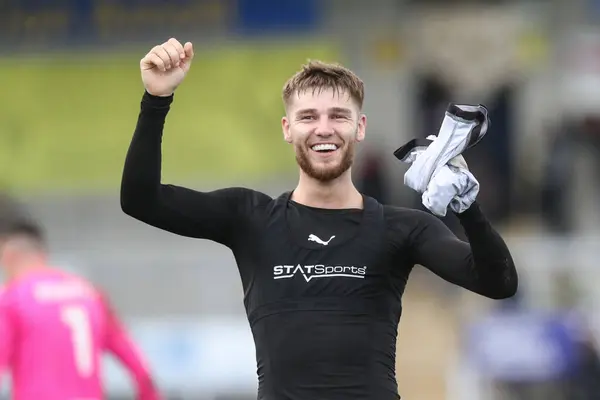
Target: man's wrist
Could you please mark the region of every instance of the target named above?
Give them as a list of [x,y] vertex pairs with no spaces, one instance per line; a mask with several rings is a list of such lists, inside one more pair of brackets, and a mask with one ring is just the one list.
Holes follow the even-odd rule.
[[456,213],[457,217],[462,220],[466,219],[470,219],[477,218],[482,215],[482,212],[477,201],[474,201],[469,208],[464,211],[461,213]]
[[145,90],[142,100],[142,106],[146,107],[155,108],[168,108],[172,103],[174,98],[174,94],[167,96],[157,96],[152,94]]

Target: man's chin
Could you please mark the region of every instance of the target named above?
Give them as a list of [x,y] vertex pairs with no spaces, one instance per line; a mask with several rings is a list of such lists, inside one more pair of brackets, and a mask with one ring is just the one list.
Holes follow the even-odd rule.
[[296,161],[303,172],[308,176],[316,180],[323,182],[328,182],[337,179],[350,169],[353,159],[353,151],[347,151],[345,152],[340,149],[334,153],[327,156],[314,153],[312,150],[304,151],[297,149],[296,156]]
[[338,157],[332,157],[330,158],[323,159],[315,158],[311,158],[310,161],[311,167],[315,168],[324,169],[329,169],[338,167],[341,163],[341,159]]
[[343,175],[348,169],[348,168],[343,169],[340,162],[331,162],[329,163],[311,163],[310,168],[303,168],[303,170],[306,174],[312,178],[322,182],[328,182],[336,179]]

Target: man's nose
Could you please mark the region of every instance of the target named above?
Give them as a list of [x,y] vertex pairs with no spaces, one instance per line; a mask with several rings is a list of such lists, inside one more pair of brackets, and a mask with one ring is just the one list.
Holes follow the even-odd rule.
[[330,136],[334,134],[334,130],[330,120],[327,116],[320,117],[315,131],[317,135],[326,137]]

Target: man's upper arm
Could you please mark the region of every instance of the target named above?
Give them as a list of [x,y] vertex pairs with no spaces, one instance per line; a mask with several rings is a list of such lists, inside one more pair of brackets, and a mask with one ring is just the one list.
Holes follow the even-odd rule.
[[121,364],[125,367],[133,378],[137,389],[139,399],[157,399],[160,397],[157,389],[151,377],[149,368],[143,355],[129,335],[127,331],[123,326],[119,318],[113,309],[108,299],[105,295],[100,295],[106,317],[106,330],[105,349],[117,358]]
[[141,104],[140,112],[133,137],[127,153],[121,182],[120,201],[122,210],[127,214],[141,221],[170,232],[185,236],[212,240],[229,246],[235,241],[234,234],[240,231],[238,227],[252,207],[252,201],[257,197],[266,196],[248,189],[238,188],[230,188],[208,192],[202,192],[172,185],[161,184],[162,154],[162,137],[167,114],[174,97],[157,97],[145,92]]
[[231,245],[235,231],[244,222],[259,196],[267,196],[253,190],[242,188],[228,188],[207,192],[202,192],[174,185],[160,185],[158,192],[143,203],[130,208],[123,207],[126,213],[139,220],[161,229],[177,234],[185,236],[212,240],[227,245]]
[[140,371],[147,372],[147,367],[141,354],[130,337],[111,305],[108,299],[105,295],[101,295],[101,300],[106,319],[106,328],[104,349],[114,355],[129,371],[140,373]]

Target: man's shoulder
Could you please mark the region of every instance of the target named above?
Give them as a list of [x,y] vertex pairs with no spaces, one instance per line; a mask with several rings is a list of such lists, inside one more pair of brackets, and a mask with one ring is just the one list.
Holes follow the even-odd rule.
[[6,283],[0,287],[0,303],[4,304],[4,305],[15,302],[17,298],[22,298],[24,293],[26,293],[31,279],[27,277],[23,279],[17,279]]
[[263,192],[245,187],[236,186],[222,189],[220,191],[227,194],[227,197],[237,203],[244,208],[249,209],[254,209],[258,207],[263,207],[269,204],[273,201],[272,197]]
[[401,230],[407,234],[410,234],[416,230],[420,230],[427,227],[443,225],[442,221],[434,215],[428,212],[422,210],[411,208],[394,206],[384,205],[384,214],[386,225],[390,230],[395,231]]
[[95,301],[102,295],[97,287],[89,280],[76,274],[53,267],[36,276],[32,276],[21,288],[22,296],[21,294],[22,301],[34,304],[70,302],[76,300],[85,299]]
[[8,286],[4,285],[0,287],[0,305],[2,305],[6,304],[11,295],[11,292]]
[[412,208],[396,206],[388,205],[383,205],[384,213],[386,220],[395,221],[399,221],[428,220],[432,218],[436,219],[435,216],[425,211]]
[[16,310],[23,302],[23,286],[19,283],[9,283],[0,287],[0,309],[5,310],[11,309]]
[[229,192],[232,196],[243,198],[249,198],[254,200],[263,201],[270,201],[274,199],[265,193],[257,190],[245,187],[239,186],[234,186],[222,189],[220,190]]

